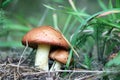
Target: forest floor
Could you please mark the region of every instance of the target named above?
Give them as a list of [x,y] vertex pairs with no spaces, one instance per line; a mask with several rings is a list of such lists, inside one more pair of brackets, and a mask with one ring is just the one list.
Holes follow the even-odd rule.
[[1,49],[0,52],[0,80],[90,80],[88,79],[95,80],[99,80],[97,79],[101,76],[96,76],[98,75],[102,73],[103,72],[93,71],[93,72],[88,70],[80,69],[65,70],[53,71],[49,72],[51,71],[44,71],[36,69],[35,67],[31,65],[31,61],[28,57],[31,51],[30,49],[27,49],[25,52],[24,49],[13,49],[7,48],[5,49]]

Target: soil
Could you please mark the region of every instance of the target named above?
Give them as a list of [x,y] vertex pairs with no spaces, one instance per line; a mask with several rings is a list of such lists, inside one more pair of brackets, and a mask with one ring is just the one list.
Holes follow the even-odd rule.
[[[78,68],[76,68],[72,66],[70,66],[72,67],[68,69],[70,70],[65,70],[49,72],[48,70],[48,72],[36,69],[33,65],[34,65],[34,58],[33,54],[36,52],[31,49],[26,49],[26,50],[23,48],[18,49],[14,48],[10,49],[12,48],[2,48],[0,51],[0,80],[87,80],[89,79],[94,80],[98,80],[98,76],[97,78],[96,75],[91,73],[81,73],[78,71],[84,70],[77,67]],[[63,65],[62,68],[65,69],[65,65]],[[52,61],[49,61],[50,65],[51,65]],[[74,68],[74,72],[73,70]]]

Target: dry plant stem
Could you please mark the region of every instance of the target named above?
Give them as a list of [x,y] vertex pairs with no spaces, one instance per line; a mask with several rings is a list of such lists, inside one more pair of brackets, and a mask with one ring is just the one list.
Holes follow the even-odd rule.
[[51,71],[61,70],[61,63],[57,61],[54,61],[54,62],[50,70]]
[[95,76],[96,77],[100,74],[92,74],[90,75],[85,76],[83,77],[77,78],[75,79],[81,80],[85,80],[92,79],[94,77],[95,80]]
[[98,15],[97,18],[109,15],[110,14],[116,13],[120,13],[120,11],[118,10],[113,10],[105,12],[104,12]]
[[[68,72],[79,73],[77,72],[82,73],[92,73],[99,74],[108,73],[106,74],[114,73],[112,74],[116,73],[115,74],[120,72],[120,71],[116,72],[117,71],[96,71],[82,70],[58,70],[56,71],[50,71],[50,73],[54,73],[63,72]],[[23,73],[21,74],[25,76],[28,75],[37,75],[45,73],[48,73],[48,71],[43,71],[39,72],[29,72]]]
[[38,46],[35,59],[35,67],[39,69],[41,69],[47,71],[49,70],[48,61],[48,57],[50,49],[50,45],[47,45],[43,44],[45,45],[42,44],[40,45],[38,45]]
[[[116,70],[115,72],[114,70],[107,70],[107,71],[98,71],[97,69],[96,71],[91,71],[91,70],[56,70],[56,71],[37,71],[35,70],[35,68],[31,68],[27,66],[19,66],[20,69],[22,69],[23,71],[25,71],[25,72],[20,73],[21,76],[28,76],[29,75],[30,76],[30,75],[40,75],[40,74],[48,73],[49,72],[49,73],[58,73],[58,72],[71,72],[71,73],[92,73],[92,74],[101,75],[105,73],[105,75],[108,75],[108,74],[117,74],[120,73],[120,70]],[[6,68],[11,67],[12,68],[13,67],[13,68],[17,68],[18,67],[18,65],[15,65],[15,64],[0,64],[0,67],[5,69],[4,70],[0,70],[0,73],[4,74],[3,73],[9,73],[9,70],[7,70]],[[89,78],[90,76],[85,76],[85,77],[83,77],[83,80],[84,78]],[[33,72],[33,71],[36,71],[36,72]],[[33,71],[30,70],[33,70]],[[4,71],[5,70],[5,72]],[[27,71],[27,72],[26,72]]]
[[22,53],[22,54],[18,63],[18,65],[17,70],[19,74],[19,67],[21,63],[23,56],[25,52],[28,47],[28,42],[26,40],[26,46]]
[[[77,52],[71,44],[66,38],[63,34],[60,30],[57,24],[57,14],[54,13],[53,16],[53,18],[55,29],[59,31],[60,32],[61,32],[62,36],[66,41],[69,45],[78,58],[79,58],[79,56]],[[69,0],[70,4],[74,5],[73,1],[71,0]],[[75,6],[74,9],[76,10]]]

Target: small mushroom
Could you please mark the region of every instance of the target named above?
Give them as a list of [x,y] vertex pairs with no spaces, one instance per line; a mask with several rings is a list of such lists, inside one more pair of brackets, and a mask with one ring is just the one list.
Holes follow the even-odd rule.
[[64,64],[66,64],[68,59],[68,57],[69,55],[67,50],[62,49],[58,49],[54,51],[49,54],[49,57],[54,60],[56,60],[54,62],[56,63],[54,64],[53,64],[50,70],[51,71],[56,70],[60,70],[61,69],[61,65]]
[[23,45],[27,45],[26,42],[27,42],[29,47],[36,49],[37,49],[36,55],[35,58],[35,66],[39,69],[41,69],[47,71],[49,70],[48,61],[49,53],[52,46],[57,46],[62,47],[66,49],[70,48],[69,47],[68,43],[66,41],[63,37],[61,33],[53,28],[54,27],[48,26],[39,26],[41,27],[34,28],[30,31],[23,37],[22,42]]

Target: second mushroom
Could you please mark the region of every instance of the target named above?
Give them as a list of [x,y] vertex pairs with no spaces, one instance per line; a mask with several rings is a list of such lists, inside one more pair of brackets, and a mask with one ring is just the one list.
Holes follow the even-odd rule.
[[68,57],[69,55],[67,50],[62,49],[58,49],[56,50],[51,52],[49,56],[50,58],[54,60],[54,63],[51,68],[50,71],[60,70],[61,69],[61,65],[64,64],[66,64],[68,59]]

